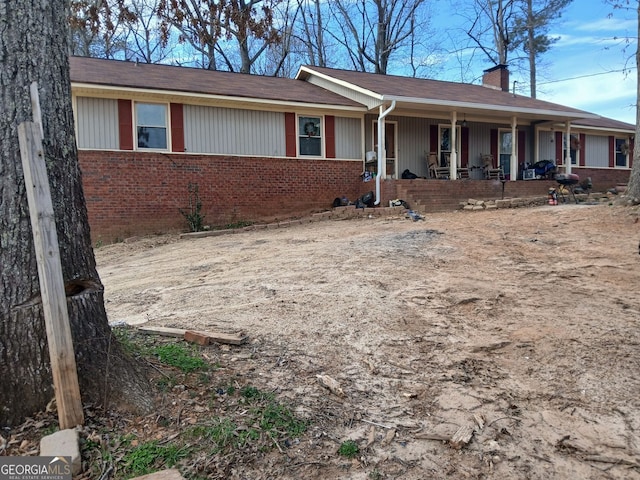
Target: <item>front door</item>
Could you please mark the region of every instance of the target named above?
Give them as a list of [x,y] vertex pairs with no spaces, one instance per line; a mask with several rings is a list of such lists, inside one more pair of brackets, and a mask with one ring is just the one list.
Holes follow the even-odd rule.
[[504,130],[499,132],[499,164],[506,179],[510,178],[510,171],[512,148],[513,136],[511,131]]
[[[397,179],[396,163],[397,153],[396,149],[397,141],[397,122],[385,122],[385,139],[386,161],[387,176],[395,175]],[[377,151],[378,137],[378,123],[374,121],[373,128],[373,149]]]

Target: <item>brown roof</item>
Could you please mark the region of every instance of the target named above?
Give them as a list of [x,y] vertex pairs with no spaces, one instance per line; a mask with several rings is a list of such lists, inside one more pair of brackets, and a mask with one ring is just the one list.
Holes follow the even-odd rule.
[[[420,99],[426,103],[430,101],[437,102],[449,102],[453,104],[467,103],[471,104],[502,107],[509,109],[538,110],[556,112],[578,118],[582,115],[593,118],[594,114],[569,107],[507,92],[478,85],[417,78],[359,72],[311,66],[304,66],[305,70],[316,72],[352,85],[363,88],[388,99],[392,99],[400,97]],[[305,78],[307,74],[301,71],[297,78]]]
[[327,105],[355,107],[363,107],[359,103],[309,83],[291,79],[215,71],[193,68],[81,57],[70,57],[70,66],[71,82],[78,83],[113,86],[117,87],[186,92],[222,96],[227,96],[298,103],[309,103]]
[[596,119],[582,119],[572,122],[573,125],[578,126],[582,126],[616,130],[635,131],[635,126],[632,124],[604,117],[601,117]]

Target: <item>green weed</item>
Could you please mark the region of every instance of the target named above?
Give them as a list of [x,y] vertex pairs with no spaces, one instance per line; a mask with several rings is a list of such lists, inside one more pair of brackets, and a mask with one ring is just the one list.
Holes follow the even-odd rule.
[[347,458],[353,458],[357,456],[359,452],[359,448],[356,442],[352,440],[348,440],[341,443],[338,452],[339,456],[340,455]]
[[176,344],[164,344],[152,348],[151,353],[159,359],[163,363],[177,368],[184,372],[188,373],[205,368],[206,362],[201,358],[196,356],[194,352],[182,345]]
[[159,445],[157,441],[153,441],[139,445],[123,456],[123,466],[126,473],[130,475],[137,476],[148,474],[153,472],[159,467],[173,467],[182,459],[187,457],[190,453],[188,448],[175,446],[171,444],[165,445]]

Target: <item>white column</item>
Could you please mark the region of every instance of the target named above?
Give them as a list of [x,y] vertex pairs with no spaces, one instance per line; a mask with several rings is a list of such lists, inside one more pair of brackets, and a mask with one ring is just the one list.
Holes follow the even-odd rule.
[[510,180],[513,181],[517,180],[517,173],[518,168],[517,159],[517,128],[517,120],[514,115],[511,120],[511,128],[512,140],[511,145],[510,168]]
[[566,174],[571,174],[572,165],[571,161],[570,148],[571,129],[571,125],[568,120],[566,123],[565,141],[563,146],[565,150],[565,161],[564,159],[565,166],[565,170]]
[[451,135],[450,142],[451,140],[450,168],[450,179],[455,180],[457,177],[457,152],[456,148],[457,142],[457,131],[456,127],[457,119],[457,112],[453,110],[451,121]]

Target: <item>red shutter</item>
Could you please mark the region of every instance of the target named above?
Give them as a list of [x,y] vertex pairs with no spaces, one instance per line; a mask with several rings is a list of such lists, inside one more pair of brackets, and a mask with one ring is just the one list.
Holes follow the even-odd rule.
[[469,161],[469,127],[461,127],[461,168],[467,168]]
[[326,158],[336,158],[335,139],[335,117],[333,116],[327,115],[324,117],[325,121],[325,128]]
[[285,115],[285,130],[286,152],[286,157],[296,157],[296,147],[297,143],[296,134],[296,117],[295,113],[289,113],[288,111]]
[[611,168],[615,168],[615,137],[613,136],[609,136],[609,167]]
[[579,165],[581,166],[585,166],[586,164],[586,134],[580,134],[579,137],[580,146],[579,159]]
[[439,149],[438,126],[439,125],[430,125],[429,136],[430,152],[432,152],[436,154],[437,155]]
[[564,159],[563,136],[563,132],[555,132],[555,145],[556,165],[564,165]]
[[629,167],[632,168],[633,166],[633,162],[635,143],[635,139],[633,136],[629,141],[629,147],[630,145],[629,154]]
[[131,100],[118,99],[118,104],[119,139],[119,150],[134,150],[133,135],[133,119],[132,104]]
[[172,146],[171,150],[174,152],[185,152],[184,130],[183,104],[171,103],[170,108],[171,136]]
[[498,131],[495,129],[490,129],[490,154],[492,155],[494,163],[493,167],[497,169],[500,165],[500,160],[498,156]]

